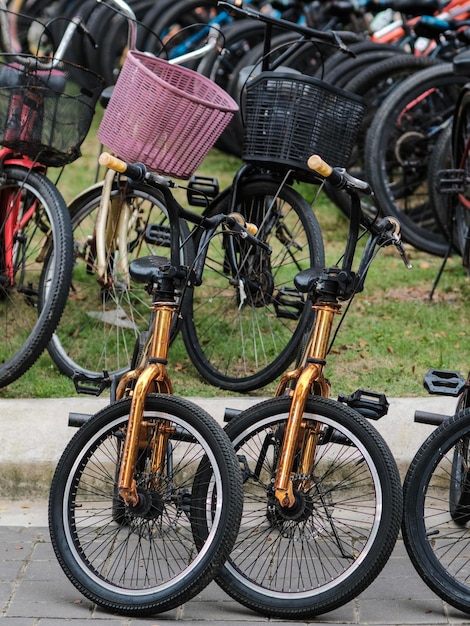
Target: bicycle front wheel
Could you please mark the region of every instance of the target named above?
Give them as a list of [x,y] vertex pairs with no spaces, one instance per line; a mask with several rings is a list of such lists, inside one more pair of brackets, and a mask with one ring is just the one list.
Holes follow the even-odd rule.
[[[309,204],[293,188],[280,185],[273,177],[260,178],[240,183],[234,209],[259,228],[258,237],[272,248],[271,256],[257,247],[245,246],[225,234],[216,235],[209,244],[202,276],[202,287],[187,296],[191,313],[185,315],[182,331],[186,348],[193,364],[208,382],[223,389],[244,392],[262,387],[280,375],[295,358],[300,338],[306,328],[313,320],[313,312],[304,295],[295,290],[293,279],[298,272],[308,267],[324,265],[324,250],[321,229]],[[225,193],[211,207],[211,214],[228,213],[232,210],[230,193]],[[238,269],[231,268],[228,248],[232,240]]]
[[5,386],[15,381],[31,367],[43,352],[60,319],[67,298],[72,268],[72,230],[66,204],[57,188],[41,173],[20,167],[7,165],[2,167],[2,178],[0,186],[0,315],[2,330],[0,344],[0,387]]
[[[342,404],[325,398],[309,397],[302,420],[302,431],[292,470],[296,503],[292,508],[281,507],[275,497],[273,486],[291,403],[291,398],[270,399],[246,410],[226,426],[241,465],[244,479],[244,506],[240,530],[231,555],[216,580],[228,594],[242,604],[267,616],[289,619],[305,619],[333,610],[354,598],[374,580],[387,561],[395,544],[400,527],[402,508],[402,493],[399,473],[391,452],[378,432],[359,414]],[[314,460],[307,472],[301,464],[311,437],[316,438]]]
[[416,570],[428,587],[444,600],[459,610],[470,613],[470,563],[468,557],[470,546],[469,524],[470,518],[470,409],[466,409],[443,422],[424,442],[413,459],[404,482],[404,504],[403,537],[410,558]]
[[[238,530],[242,507],[242,483],[238,462],[228,437],[207,413],[192,403],[173,396],[155,395],[146,399],[143,430],[134,476],[140,501],[136,507],[125,506],[117,491],[117,479],[131,403],[128,399],[113,404],[98,413],[77,432],[62,455],[51,484],[49,507],[49,525],[52,543],[58,560],[66,575],[83,595],[106,609],[129,615],[147,615],[172,609],[186,602],[209,583],[230,552]],[[158,445],[164,441],[164,463],[157,466]],[[206,533],[194,532],[204,525]],[[206,498],[202,498],[199,490],[203,489]]]
[[[111,192],[112,214],[109,218],[112,231],[116,231],[116,222],[124,208],[129,211],[127,226],[127,262],[122,264],[116,236],[109,237],[106,246],[106,254],[108,261],[108,284],[100,287],[96,258],[96,240],[95,225],[103,187],[102,183],[97,184],[76,198],[69,206],[72,218],[74,261],[71,289],[61,321],[48,346],[48,350],[54,362],[62,373],[70,377],[77,374],[95,379],[106,372],[111,376],[118,376],[128,369],[131,362],[136,340],[142,332],[148,329],[151,299],[144,285],[130,282],[126,269],[133,259],[149,255],[170,258],[170,229],[167,210],[159,192],[146,185],[121,186],[115,182]],[[181,220],[181,262],[188,264],[191,256],[188,225]]]

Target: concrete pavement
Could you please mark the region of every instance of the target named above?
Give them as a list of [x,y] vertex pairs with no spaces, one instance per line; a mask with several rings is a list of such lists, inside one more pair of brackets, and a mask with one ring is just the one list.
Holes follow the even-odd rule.
[[445,604],[426,587],[415,572],[407,556],[403,543],[399,540],[391,558],[378,578],[357,598],[340,608],[309,622],[300,621],[294,622],[271,619],[255,614],[229,598],[215,583],[211,583],[201,594],[177,609],[148,618],[129,618],[107,613],[82,597],[63,574],[54,556],[46,527],[46,502],[37,502],[21,505],[2,504],[0,512],[0,620],[6,626],[82,626],[93,623],[109,626],[163,626],[178,622],[183,626],[204,622],[214,626],[256,626],[263,623],[338,625],[362,624],[395,626],[402,625],[440,626],[444,624],[463,625],[470,624],[470,617]]
[[[81,596],[65,577],[54,556],[47,529],[47,496],[48,478],[65,445],[75,430],[67,426],[69,411],[93,413],[108,402],[104,399],[78,397],[59,400],[0,400],[0,431],[2,435],[0,458],[0,618],[6,626],[50,626],[69,623],[76,626],[95,622],[104,626],[137,626],[141,624],[156,626],[178,622],[184,625],[207,622],[214,626],[248,626],[263,623],[304,624],[308,622],[290,622],[265,618],[252,612],[233,601],[213,583],[198,596],[178,609],[146,619],[129,618],[106,613]],[[470,624],[470,617],[445,604],[428,589],[414,571],[400,538],[391,558],[381,574],[358,598],[337,610],[312,620],[312,624],[366,624],[395,626],[412,624],[426,626],[446,624]],[[403,473],[432,427],[413,423],[414,409],[452,415],[455,399],[429,396],[425,398],[403,399],[390,399],[390,413],[375,424],[391,447]],[[261,400],[257,398],[228,398],[192,399],[221,422],[225,407],[244,408]]]

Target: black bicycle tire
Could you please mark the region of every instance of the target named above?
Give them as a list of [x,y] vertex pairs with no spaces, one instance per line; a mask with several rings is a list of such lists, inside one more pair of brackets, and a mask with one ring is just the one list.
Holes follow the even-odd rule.
[[[321,444],[316,456],[315,469],[319,500],[311,503],[311,509],[305,508],[312,521],[300,518],[297,524],[293,518],[285,523],[282,547],[279,532],[272,523],[266,528],[270,483],[268,467],[275,471],[275,451],[268,454],[266,444],[273,446],[277,424],[281,433],[291,405],[291,397],[274,398],[253,406],[232,419],[225,428],[241,461],[245,484],[245,507],[234,551],[225,564],[216,580],[229,595],[242,604],[268,617],[305,620],[340,607],[357,596],[376,578],[386,563],[394,547],[401,524],[402,494],[400,477],[394,458],[384,440],[370,423],[350,408],[330,399],[312,396],[307,399],[303,420],[310,420],[314,423],[328,425],[337,436],[337,441],[327,453],[328,445],[325,440],[325,457],[329,454],[328,469],[321,467]],[[347,460],[342,456],[343,467],[338,478],[339,491],[334,489],[334,445],[339,448],[336,452],[340,457],[344,445],[349,446],[351,453],[350,464],[355,467],[368,464],[378,494],[375,499],[362,503],[366,509],[375,507],[376,525],[361,529],[368,538],[358,540],[355,564],[350,568],[339,564],[336,570],[333,554],[327,548],[329,532],[341,534],[342,487],[348,495],[343,499],[351,499],[351,489],[346,486],[348,479]],[[328,491],[335,504],[335,512],[323,526],[320,520],[322,507],[319,495],[324,477],[328,483]],[[271,563],[275,575],[263,577],[263,565],[258,566],[252,562]],[[315,543],[317,538],[321,546],[318,553],[306,544]],[[369,494],[375,490],[362,485],[357,490]],[[352,509],[343,516],[349,521],[354,515]],[[323,559],[315,572],[315,557]],[[261,458],[257,453],[266,455],[261,474]],[[308,529],[314,526],[320,530],[317,536]],[[324,580],[317,581],[321,576],[317,570],[323,570]],[[243,541],[246,549],[248,544],[251,557],[244,551]],[[291,559],[295,562],[295,569],[288,566]],[[355,444],[361,453],[355,457]],[[295,580],[295,572],[300,573],[299,580]],[[259,553],[260,546],[264,544],[263,553]],[[284,572],[282,562],[283,558],[286,562]],[[316,495],[309,491],[314,501]]]
[[[242,486],[239,465],[228,437],[210,415],[189,401],[169,395],[152,395],[147,398],[144,413],[148,420],[164,418],[171,421],[174,428],[171,438],[174,467],[168,466],[173,480],[172,489],[168,495],[164,486],[152,490],[161,498],[161,509],[152,508],[144,515],[120,505],[115,496],[116,456],[109,456],[110,468],[105,470],[102,456],[94,468],[100,478],[99,494],[102,508],[94,519],[92,510],[83,524],[89,526],[92,522],[104,531],[113,535],[118,548],[115,552],[103,534],[95,538],[115,566],[120,546],[125,547],[124,542],[140,533],[142,552],[130,567],[142,562],[145,570],[140,579],[135,569],[127,579],[125,569],[117,573],[103,569],[88,543],[90,535],[80,524],[80,505],[75,502],[79,494],[74,489],[86,472],[88,461],[97,450],[101,440],[116,438],[115,434],[126,426],[131,405],[130,398],[111,404],[99,412],[77,431],[61,456],[52,480],[49,504],[49,525],[51,540],[57,559],[68,578],[83,595],[108,610],[134,616],[149,615],[170,610],[184,603],[202,590],[212,579],[232,548],[238,529],[242,506]],[[196,511],[181,512],[178,523],[173,519],[185,501],[177,502],[178,496],[190,501],[191,507],[195,506],[189,490],[196,475],[190,469],[192,449],[197,468],[196,452],[205,455],[206,465],[210,462],[217,491],[217,513],[211,517],[212,526],[203,550],[196,550],[191,535],[191,518]],[[173,544],[173,551],[158,551],[157,541]],[[124,507],[123,518],[116,523],[116,506]],[[171,556],[174,569],[162,570]],[[177,455],[179,444],[189,453]],[[89,496],[96,503],[97,493]],[[119,527],[129,529],[120,534]],[[129,562],[133,558],[129,545]],[[181,554],[175,555],[181,543]],[[183,549],[183,537],[188,548]],[[86,503],[86,494],[81,495]]]
[[87,16],[86,23],[86,27],[91,36],[86,41],[82,43],[82,53],[86,66],[92,68],[97,68],[94,70],[103,77],[106,85],[111,85],[115,83],[112,76],[112,67],[111,69],[111,77],[106,58],[106,64],[102,56],[102,47],[107,38],[109,25],[116,17],[122,19],[124,23],[126,19],[117,14],[110,5],[95,2]]
[[[396,55],[402,54],[403,50],[395,44],[391,43],[379,43],[368,40],[364,40],[356,43],[349,44],[348,49],[356,56],[352,58],[358,58],[363,54],[378,52],[395,52]],[[341,51],[338,51],[327,58],[322,68],[320,68],[316,76],[329,82],[331,72],[335,71],[338,66],[351,58],[350,56]]]
[[[397,84],[413,73],[431,65],[436,65],[443,62],[435,58],[405,54],[399,49],[400,53],[363,68],[360,72],[354,75],[344,86],[345,90],[351,91],[364,98],[367,106],[357,141],[350,159],[349,167],[352,174],[362,179],[366,176],[363,165],[364,151],[364,145],[367,132],[374,118],[379,105]],[[326,190],[331,200],[348,216],[350,211],[350,198],[344,191],[328,186]],[[364,211],[370,215],[375,215],[379,212],[371,197],[361,199]]]
[[[67,297],[72,269],[72,232],[70,219],[64,199],[55,185],[42,173],[18,166],[4,165],[0,190],[10,188],[24,192],[23,211],[28,209],[26,193],[36,205],[35,212],[24,226],[23,233],[25,246],[22,259],[16,259],[18,266],[15,271],[15,285],[3,291],[0,303],[1,316],[4,327],[2,334],[2,356],[0,366],[0,388],[10,384],[24,374],[36,361],[45,349],[61,317]],[[39,239],[33,240],[34,234],[39,234],[41,224],[47,229]],[[27,290],[22,294],[20,290],[26,276]],[[39,275],[34,267],[39,263],[44,263]],[[46,222],[41,223],[39,211],[44,211]],[[17,344],[6,347],[11,338],[16,339]],[[32,275],[28,274],[28,259],[32,266]],[[0,233],[3,239],[3,225]],[[24,324],[24,328],[14,326]],[[27,307],[22,314],[25,302]]]
[[[448,246],[447,241],[438,227],[429,205],[429,195],[426,184],[427,158],[419,158],[417,148],[412,154],[415,158],[406,157],[405,167],[399,166],[396,154],[397,146],[396,139],[392,134],[397,127],[396,119],[407,121],[403,113],[409,114],[411,102],[421,106],[429,106],[434,112],[436,100],[446,108],[439,111],[441,120],[444,115],[450,116],[455,105],[460,86],[466,79],[452,75],[452,64],[445,63],[424,69],[404,80],[392,91],[379,108],[367,133],[365,149],[365,168],[367,179],[374,190],[381,213],[394,216],[400,221],[403,239],[420,250],[439,256],[445,256]],[[422,128],[417,129],[413,127],[401,135],[402,138],[418,137],[415,142],[424,138],[425,142],[421,149],[422,153],[426,147],[425,155],[429,154],[437,138],[437,132],[426,137],[428,130],[426,126],[427,115],[416,113],[414,119],[419,119]],[[409,214],[396,203],[393,189],[388,179],[387,161],[388,157],[393,157],[389,164],[397,163],[393,172],[398,169],[400,176],[398,190],[408,203],[412,204]],[[408,189],[410,185],[419,191],[422,204],[417,206],[418,200],[410,201],[414,196],[403,190]],[[427,104],[429,95],[435,96],[431,104]],[[402,178],[408,174],[407,167],[409,171],[409,179]],[[400,132],[405,128],[400,125]]]
[[155,4],[147,10],[142,18],[142,22],[145,28],[137,32],[137,43],[136,48],[139,50],[147,50],[149,44],[147,38],[149,35],[153,40],[153,25],[164,12],[167,8],[173,5],[173,0],[159,0],[159,2]]
[[[452,157],[453,167],[464,170],[466,179],[470,165],[470,159],[469,148],[467,144],[470,133],[470,90],[467,88],[463,88],[460,94],[454,116],[452,128]],[[468,200],[469,195],[467,190],[455,196],[451,196],[450,201],[454,203],[452,207],[454,215],[453,226],[454,224],[453,240],[462,257],[462,264],[470,274],[469,250],[468,237],[470,225],[470,204]]]
[[449,251],[455,251],[460,254],[455,237],[456,226],[455,225],[455,208],[453,207],[454,199],[453,195],[440,192],[439,185],[439,171],[451,168],[452,164],[452,125],[449,125],[440,135],[436,143],[432,154],[429,159],[428,184],[430,195],[430,203],[437,222],[448,242]]
[[[403,539],[409,556],[415,569],[427,586],[442,599],[461,611],[470,613],[470,596],[468,592],[468,585],[458,578],[459,572],[448,571],[451,565],[444,565],[436,552],[440,540],[447,542],[446,553],[453,554],[452,545],[456,546],[457,554],[465,555],[468,544],[465,538],[469,534],[466,526],[449,526],[450,518],[448,492],[446,498],[446,483],[442,482],[449,471],[450,463],[446,463],[446,468],[439,467],[439,479],[442,496],[429,511],[429,518],[432,524],[431,516],[436,518],[436,522],[428,528],[426,521],[428,517],[425,498],[431,482],[440,462],[455,446],[461,438],[467,439],[470,428],[470,410],[466,409],[447,419],[429,435],[417,452],[406,475],[403,486],[404,496]],[[448,525],[452,535],[447,532],[444,524]],[[437,508],[440,499],[442,503],[441,508]]]
[[[116,81],[125,58],[128,42],[128,33],[129,29],[127,17],[119,11],[113,10],[111,6],[97,4],[95,0],[95,10],[88,16],[87,26],[96,42],[96,47],[89,45],[83,48],[87,66],[94,68],[96,72],[102,76],[105,81],[106,85],[113,85]],[[154,0],[139,0],[141,1],[132,3],[131,7],[136,17],[136,38],[144,27],[141,21],[146,12],[147,8],[154,5]],[[159,52],[161,45],[153,48],[150,52]],[[143,51],[150,51],[146,47]]]
[[[237,301],[238,287],[228,283],[229,274],[223,279],[225,286],[220,292],[218,261],[214,262],[209,251],[202,277],[202,288],[191,292],[185,302],[187,308],[182,327],[183,338],[190,359],[203,378],[211,384],[223,389],[244,392],[263,387],[280,375],[295,358],[299,339],[313,320],[313,312],[308,302],[303,297],[299,300],[300,316],[293,326],[286,327],[284,321],[276,332],[285,331],[281,339],[279,335],[269,336],[274,319],[280,320],[272,306],[279,298],[274,295],[276,287],[273,276],[279,269],[271,265],[266,272],[261,272],[259,278],[273,288],[273,302],[270,297],[266,307],[265,295],[260,292],[256,306],[249,306],[249,313],[265,316],[264,321],[253,316],[250,325],[251,333],[255,327],[258,331],[249,338],[256,343],[255,352],[250,363],[240,354],[241,366],[232,354],[225,359],[223,351],[230,345],[244,353],[246,345],[243,340],[243,325],[239,324],[242,319]],[[303,232],[296,230],[296,234],[301,234],[303,247],[308,246],[308,255],[303,256],[302,263],[307,267],[324,265],[324,253],[321,229],[309,204],[293,189],[285,186],[280,189],[278,181],[272,177],[261,177],[241,183],[238,190],[239,198],[235,209],[250,222],[250,209],[243,202],[254,202],[255,197],[263,202],[279,193],[280,202],[286,202],[293,209],[296,221],[296,229],[302,228]],[[231,210],[229,189],[210,206],[210,214],[227,213]],[[219,338],[224,338],[223,346],[208,343],[204,333],[210,329],[211,336],[217,323],[225,327]],[[282,263],[287,260],[290,241],[286,241],[271,257]],[[294,276],[300,268],[293,265],[293,270],[279,287],[285,285],[292,289]],[[212,286],[207,273],[212,268],[216,269],[210,276],[216,279]],[[218,355],[209,353],[214,349],[223,350]],[[272,246],[276,233],[270,233]],[[199,305],[195,305],[195,297],[201,298]],[[218,301],[224,303],[218,311]],[[197,251],[198,242],[196,238],[194,245]],[[261,327],[265,327],[265,334],[260,332]],[[293,294],[297,300],[301,294]],[[238,323],[232,319],[233,315],[238,319]],[[259,366],[255,361],[259,354]],[[270,341],[269,351],[265,349]],[[247,310],[244,305],[240,311]],[[256,226],[262,226],[259,220]],[[206,311],[206,304],[211,308]]]
[[396,50],[380,50],[369,52],[364,52],[353,58],[345,57],[343,61],[330,70],[324,79],[328,82],[346,90],[346,84],[350,81],[352,77],[356,76],[362,71],[366,69],[377,65],[383,60],[391,58],[399,58],[403,53],[400,49]]
[[[125,293],[119,293],[111,288],[108,302],[98,303],[100,287],[93,269],[84,279],[84,290],[82,296],[73,277],[82,271],[79,261],[92,254],[90,244],[94,226],[94,216],[99,206],[102,193],[102,183],[98,183],[76,197],[69,206],[74,242],[73,246],[75,257],[70,296],[66,302],[63,317],[48,345],[48,352],[61,373],[71,378],[77,375],[87,378],[96,379],[103,375],[105,370],[110,377],[118,377],[129,368],[134,348],[134,343],[140,333],[148,328],[151,300],[143,285],[131,284],[130,289],[136,304],[135,313]],[[101,307],[102,312],[111,311],[113,306],[124,311],[123,323],[128,318],[136,327],[126,340],[126,327],[118,334],[124,343],[118,345],[118,336],[112,329],[112,324],[106,321],[100,326],[98,313]],[[134,185],[127,188],[126,197],[137,201],[150,202],[158,210],[164,207],[162,196],[147,185]],[[142,243],[136,250],[136,257],[154,253],[160,256],[169,256],[169,237],[164,246],[145,244],[145,231],[140,234]],[[191,262],[193,255],[188,224],[182,219],[180,223],[182,238],[182,262],[188,266]],[[96,362],[88,352],[88,346],[99,341],[102,349]],[[88,230],[82,230],[81,225],[89,220]],[[117,184],[113,184],[113,194],[119,194]],[[173,339],[179,327],[175,325]],[[90,331],[91,325],[96,323],[93,332]],[[138,315],[137,311],[141,304],[143,308]],[[85,310],[89,305],[90,311]]]
[[[248,19],[234,21],[221,28],[222,38],[225,53],[221,55],[219,50],[217,49],[204,56],[197,67],[197,71],[210,79],[227,91],[229,81],[234,69],[233,62],[237,59],[237,55],[241,54],[240,62],[245,58],[247,52],[246,48],[252,49],[254,42],[263,41],[265,28],[264,24]],[[217,141],[215,147],[229,154],[241,155],[241,141],[243,137],[243,126],[239,111],[237,111]]]

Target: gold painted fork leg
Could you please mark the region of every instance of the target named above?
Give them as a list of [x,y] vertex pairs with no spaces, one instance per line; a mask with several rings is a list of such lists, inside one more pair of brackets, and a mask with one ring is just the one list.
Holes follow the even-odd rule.
[[[333,323],[334,315],[340,313],[341,305],[334,303],[321,303],[314,306],[316,313],[316,319],[314,328],[299,369],[286,375],[286,379],[293,378],[293,375],[300,371],[295,388],[293,392],[292,401],[281,451],[279,464],[274,485],[276,498],[282,507],[292,507],[295,503],[295,499],[291,477],[294,459],[298,446],[299,438],[306,402],[315,382],[319,382],[317,387],[324,396],[329,394],[329,386],[323,375],[323,370]],[[310,440],[308,451],[308,459],[301,459],[300,466],[305,470],[306,465],[312,466],[315,454],[316,438]]]
[[[136,463],[138,458],[146,397],[156,385],[160,392],[171,393],[171,383],[165,367],[168,351],[171,324],[176,305],[170,304],[155,304],[155,312],[152,337],[149,347],[148,363],[139,374],[132,393],[132,400],[127,429],[120,466],[118,485],[120,495],[128,506],[136,506],[138,502],[138,495],[134,478]],[[165,452],[165,446],[159,446],[155,451],[154,466],[163,468],[163,456]]]
[[282,507],[292,507],[295,503],[295,497],[293,493],[293,482],[290,480],[294,458],[297,448],[297,443],[302,420],[307,399],[311,386],[321,373],[322,366],[310,362],[304,369],[297,382],[293,395],[290,413],[288,419],[281,452],[279,465],[276,473],[275,490],[275,496]]
[[138,378],[132,398],[131,406],[124,445],[121,459],[118,486],[120,495],[128,506],[136,506],[138,502],[138,496],[134,477],[139,447],[145,401],[150,388],[154,380],[158,375],[160,368],[160,364],[149,364]]

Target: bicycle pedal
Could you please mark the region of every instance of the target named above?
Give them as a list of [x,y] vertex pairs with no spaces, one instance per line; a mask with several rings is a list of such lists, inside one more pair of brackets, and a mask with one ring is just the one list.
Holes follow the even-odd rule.
[[437,188],[440,194],[453,194],[464,193],[468,186],[466,174],[466,171],[462,169],[448,169],[446,170],[440,170],[437,174]]
[[466,384],[466,381],[460,373],[456,371],[441,370],[435,369],[430,369],[424,376],[423,384],[428,393],[435,395],[444,395],[456,397],[460,394]]
[[301,294],[295,289],[283,288],[278,291],[273,301],[277,317],[286,319],[299,320],[305,305]]
[[106,389],[112,386],[112,381],[107,372],[104,372],[103,375],[93,377],[82,374],[76,373],[72,377],[72,381],[78,394],[99,396]]
[[170,227],[165,225],[157,224],[149,224],[146,229],[145,234],[145,239],[146,243],[170,248],[171,242]]
[[355,410],[365,417],[376,421],[388,413],[389,404],[385,394],[373,392],[368,390],[358,389],[350,395],[346,397],[343,393],[338,395],[338,401],[343,403]]
[[187,189],[187,197],[188,203],[192,206],[203,207],[207,207],[210,200],[214,199],[219,193],[219,184],[217,178],[206,177],[198,175],[193,175],[190,179]]

